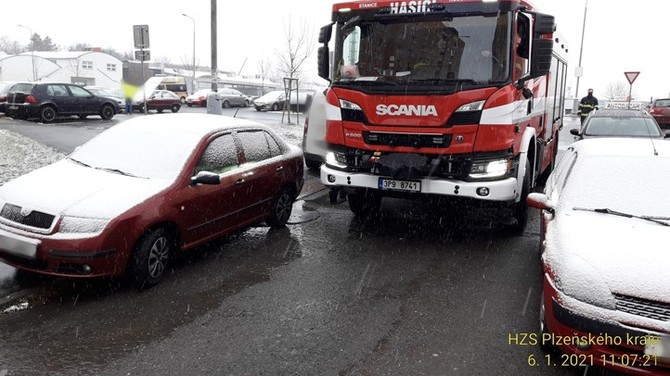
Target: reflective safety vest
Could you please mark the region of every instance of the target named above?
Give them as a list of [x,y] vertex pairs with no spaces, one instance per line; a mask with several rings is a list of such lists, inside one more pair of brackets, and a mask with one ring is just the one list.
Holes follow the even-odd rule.
[[593,110],[598,108],[598,101],[596,97],[592,96],[587,96],[582,98],[579,105],[578,112],[579,116],[584,117],[588,115]]

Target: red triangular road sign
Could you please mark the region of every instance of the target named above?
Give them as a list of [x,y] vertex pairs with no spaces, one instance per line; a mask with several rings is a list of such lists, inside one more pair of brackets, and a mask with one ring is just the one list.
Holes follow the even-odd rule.
[[630,85],[631,83],[631,86],[639,74],[641,72],[637,71],[639,72],[624,72],[625,75]]

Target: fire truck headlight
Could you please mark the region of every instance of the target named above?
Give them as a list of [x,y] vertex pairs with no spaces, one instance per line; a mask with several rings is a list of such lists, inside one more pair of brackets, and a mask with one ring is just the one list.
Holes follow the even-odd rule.
[[485,101],[483,100],[481,101],[474,102],[466,104],[465,104],[459,107],[456,111],[457,112],[477,111],[481,111],[483,108]]
[[512,169],[512,160],[508,158],[503,159],[480,161],[474,161],[471,167],[469,177],[475,179],[487,179],[504,177],[509,175]]
[[346,157],[344,153],[336,152],[327,152],[326,157],[326,164],[337,168],[346,168],[347,166],[346,161]]
[[353,110],[362,111],[362,109],[358,104],[342,99],[340,99],[340,106],[342,109],[349,110]]

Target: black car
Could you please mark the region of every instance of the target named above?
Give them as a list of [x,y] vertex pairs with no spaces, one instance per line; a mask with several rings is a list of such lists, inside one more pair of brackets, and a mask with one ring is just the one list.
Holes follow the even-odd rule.
[[665,135],[654,118],[646,111],[642,109],[603,109],[592,111],[589,115],[580,129],[571,129],[570,132],[578,140],[587,138],[604,137],[636,137],[657,138],[662,139]]
[[87,90],[77,85],[66,83],[20,83],[15,85],[8,91],[5,112],[6,116],[21,119],[29,119],[36,118],[46,123],[63,116],[78,116],[83,119],[90,115],[98,115],[104,120],[109,120],[119,112],[119,107],[114,99],[96,96]]

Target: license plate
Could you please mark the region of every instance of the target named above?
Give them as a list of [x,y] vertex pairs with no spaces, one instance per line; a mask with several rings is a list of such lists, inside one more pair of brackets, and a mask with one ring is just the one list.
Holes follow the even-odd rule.
[[34,259],[36,256],[37,248],[40,243],[40,241],[16,235],[0,230],[0,249],[11,254]]
[[660,360],[666,361],[670,360],[670,337],[664,336],[653,336],[648,338],[645,346],[644,353],[646,355],[654,356]]
[[397,180],[393,179],[379,178],[378,185],[379,189],[384,190],[411,191],[409,192],[421,192],[421,182],[417,181]]
[[18,109],[18,106],[14,105],[10,105],[9,108],[9,109],[14,110]]

